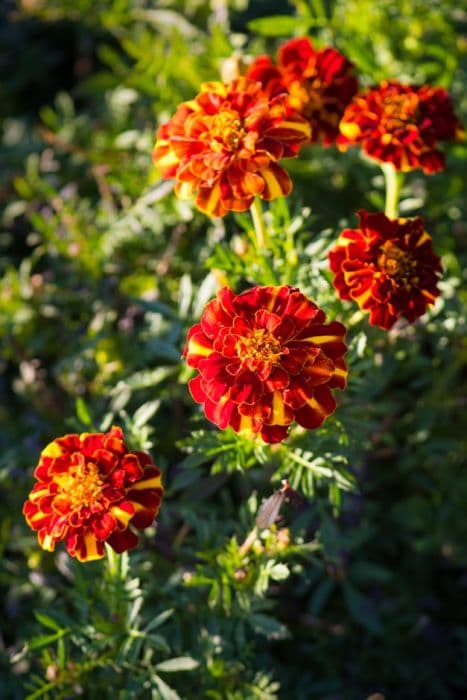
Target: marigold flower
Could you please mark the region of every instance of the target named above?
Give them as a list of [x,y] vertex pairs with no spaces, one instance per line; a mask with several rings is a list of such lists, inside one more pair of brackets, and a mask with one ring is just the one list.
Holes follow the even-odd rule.
[[23,512],[30,527],[38,533],[38,541],[41,547],[48,551],[54,551],[56,543],[63,540],[70,555],[83,562],[103,558],[105,541],[118,553],[134,548],[139,541],[134,529],[141,530],[149,526],[158,513],[163,494],[160,471],[154,464],[149,454],[140,451],[130,452],[125,444],[121,428],[115,427],[106,433],[68,434],[51,442],[42,452],[34,474],[37,481],[23,507]]
[[404,315],[411,323],[422,315],[439,294],[437,287],[438,278],[442,270],[440,260],[433,250],[430,236],[424,229],[424,221],[419,217],[411,220],[400,218],[391,220],[381,213],[371,213],[359,211],[360,225],[359,229],[347,229],[342,232],[334,249],[329,252],[330,266],[335,275],[333,283],[342,300],[355,300],[361,309],[370,311],[370,323],[385,329],[391,328],[398,318]]
[[346,107],[358,90],[358,84],[353,72],[353,64],[336,49],[329,47],[319,50],[315,50],[310,40],[304,37],[291,40],[283,44],[278,51],[277,64],[273,63],[268,55],[258,57],[251,65],[247,73],[247,77],[260,81],[270,94],[276,95],[286,91],[289,95],[290,106],[307,119],[311,127],[310,142],[322,141],[325,146],[335,142],[339,132],[339,122]]
[[189,366],[197,369],[200,373],[188,383],[191,394],[196,402],[203,404],[206,417],[223,430],[229,425],[237,432],[249,435],[259,434],[266,443],[277,443],[287,437],[289,426],[294,420],[305,428],[316,428],[335,410],[336,403],[331,392],[333,388],[345,389],[347,373],[344,358],[346,347],[343,341],[346,329],[338,322],[325,323],[325,313],[297,289],[289,286],[258,286],[237,295],[227,287],[218,292],[217,298],[208,303],[198,323],[190,329],[184,353]]
[[300,147],[309,138],[309,126],[305,120],[290,109],[284,96],[272,98],[265,94],[260,84],[242,77],[227,84],[219,82],[204,83],[201,91],[193,100],[181,104],[173,117],[159,128],[152,159],[165,178],[176,178],[175,193],[182,198],[195,197],[196,206],[202,211],[212,216],[223,216],[229,211],[246,211],[257,195],[266,200],[288,195],[293,187],[287,172],[277,163],[280,159],[296,156]]
[[390,162],[398,171],[409,171],[421,168],[427,175],[443,170],[445,166],[444,154],[436,148],[438,142],[448,141],[462,136],[462,127],[453,110],[453,106],[448,93],[444,88],[425,85],[419,87],[406,85],[393,81],[383,81],[380,85],[356,96],[346,110],[340,124],[340,135],[336,142],[343,150],[352,145],[360,144],[366,154],[380,162]]

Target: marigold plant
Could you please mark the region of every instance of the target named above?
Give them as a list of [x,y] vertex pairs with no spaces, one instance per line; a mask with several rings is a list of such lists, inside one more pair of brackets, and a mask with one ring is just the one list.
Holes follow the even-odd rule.
[[411,323],[422,315],[439,294],[437,282],[442,269],[439,257],[434,253],[431,238],[424,228],[423,218],[418,217],[411,220],[401,218],[391,219],[380,213],[371,213],[359,210],[360,225],[358,229],[347,229],[342,232],[335,247],[329,252],[330,267],[334,274],[334,285],[341,299],[356,301],[363,310],[370,312],[370,323],[389,330],[402,315]]
[[45,550],[53,551],[57,542],[64,541],[69,554],[82,562],[103,558],[105,541],[118,553],[134,548],[138,542],[138,535],[134,532],[148,527],[158,513],[163,494],[160,471],[147,453],[139,451],[131,452],[127,448],[120,428],[114,426],[108,433],[98,433],[68,434],[51,442],[42,452],[34,474],[37,481],[23,507],[23,512],[30,527],[37,532],[40,546]]
[[378,87],[372,88],[356,96],[347,108],[340,123],[340,135],[337,140],[338,145],[343,149],[353,145],[360,145],[368,156],[382,163],[392,163],[396,170],[403,171],[422,169],[427,175],[443,170],[445,166],[444,154],[437,148],[438,142],[448,141],[461,136],[461,125],[454,112],[450,96],[444,88],[426,85],[418,86],[405,85],[394,81],[383,81]]
[[272,98],[264,92],[260,83],[240,77],[228,84],[217,82],[204,83],[200,92],[193,100],[181,104],[173,117],[159,128],[152,159],[164,177],[176,179],[175,190],[178,196],[185,198],[195,197],[196,206],[202,211],[212,216],[223,216],[229,211],[246,211],[252,204],[256,195],[268,201],[289,194],[292,188],[290,177],[278,163],[280,159],[296,156],[300,147],[309,139],[310,129],[306,120],[291,109],[284,94]]
[[230,425],[235,431],[249,435],[259,434],[264,441],[270,443],[280,442],[287,437],[290,425],[294,421],[306,428],[316,428],[335,410],[336,402],[332,394],[334,388],[345,389],[347,373],[344,357],[346,350],[344,342],[345,328],[340,322],[325,323],[325,313],[297,289],[289,286],[266,286],[253,288],[237,295],[229,288],[223,288],[204,310],[199,323],[190,329],[184,353],[189,366],[197,369],[199,373],[188,385],[195,401],[204,405],[205,416],[223,430]]
[[358,85],[351,62],[337,50],[331,47],[327,47],[321,50],[316,50],[308,38],[304,37],[288,41],[279,48],[276,65],[268,55],[259,56],[252,64],[247,72],[249,78],[260,81],[271,95],[277,95],[286,91],[289,95],[289,101],[292,107],[306,118],[311,128],[310,142],[321,141],[325,146],[334,143],[339,132],[339,122],[348,104],[357,91]]

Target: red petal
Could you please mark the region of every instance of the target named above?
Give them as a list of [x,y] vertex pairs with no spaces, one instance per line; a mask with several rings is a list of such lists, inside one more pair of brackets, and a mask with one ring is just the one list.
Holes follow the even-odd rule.
[[71,556],[75,556],[80,562],[84,562],[102,558],[104,555],[104,547],[103,542],[96,540],[95,536],[91,532],[87,532],[83,529],[72,537],[68,537],[66,541],[67,548]]
[[272,392],[278,390],[282,390],[286,388],[290,383],[290,379],[289,374],[285,370],[280,367],[276,366],[272,370],[268,378],[264,383],[264,388],[267,393]]
[[326,417],[335,411],[336,403],[329,389],[325,386],[320,386],[313,390],[313,394],[312,398],[308,399],[303,407],[296,411],[295,417],[297,422],[302,426],[309,429],[313,429],[318,427],[322,424]]
[[93,532],[97,539],[102,541],[106,540],[111,533],[117,526],[117,521],[109,512],[105,512],[100,515],[94,517],[91,522],[91,527]]
[[138,480],[143,476],[144,472],[135,454],[128,454],[123,457],[120,463],[121,467],[125,472],[126,476],[126,482],[131,483]]
[[198,367],[200,373],[206,381],[217,380],[222,381],[229,380],[229,375],[226,369],[227,365],[230,361],[229,359],[224,357],[219,352],[213,352],[210,356],[200,361]]
[[191,395],[196,402],[202,404],[207,398],[205,393],[201,385],[202,379],[201,375],[199,375],[194,378],[188,383],[189,390]]
[[345,327],[340,323],[335,321],[328,324],[312,324],[300,334],[299,339],[301,341],[311,342],[321,348],[329,357],[344,355],[347,349],[343,341],[346,331]]
[[286,347],[290,352],[286,355],[281,356],[280,362],[282,367],[290,374],[299,374],[302,370],[306,362],[314,359],[319,354],[320,350],[310,344],[300,343],[290,344]]
[[93,460],[98,466],[100,472],[105,475],[109,474],[116,467],[118,463],[118,459],[116,455],[112,452],[108,450],[104,449],[98,449],[94,451]]
[[287,438],[289,430],[289,426],[263,425],[261,432],[261,436],[263,440],[267,443],[272,444],[278,443]]
[[235,409],[236,405],[233,401],[227,400],[223,400],[218,403],[214,403],[207,399],[206,399],[204,407],[205,414],[207,418],[221,429],[225,429],[229,424],[232,414]]
[[209,356],[213,351],[212,342],[204,333],[201,328],[200,324],[196,324],[190,331],[187,339],[187,343],[185,351],[187,363],[190,367],[197,368],[201,360]]
[[213,339],[217,336],[220,327],[230,325],[231,321],[231,316],[227,314],[218,300],[215,299],[207,304],[200,320],[200,322],[202,329],[208,338]]
[[261,195],[261,197],[267,201],[275,199],[279,197],[288,196],[292,190],[292,182],[286,171],[280,166],[275,163],[271,162],[268,167],[260,171],[265,183],[264,189]]
[[128,529],[124,529],[126,530],[114,532],[108,539],[108,543],[117,553],[121,553],[132,549],[136,547],[139,541],[138,537],[135,533]]
[[245,371],[237,377],[236,381],[232,386],[230,392],[230,399],[236,403],[242,403],[253,404],[257,402],[263,393],[264,390],[262,382],[251,372]]
[[255,319],[255,326],[266,330],[271,333],[273,333],[281,323],[281,317],[276,314],[270,312],[265,309],[261,309],[256,311],[254,319]]

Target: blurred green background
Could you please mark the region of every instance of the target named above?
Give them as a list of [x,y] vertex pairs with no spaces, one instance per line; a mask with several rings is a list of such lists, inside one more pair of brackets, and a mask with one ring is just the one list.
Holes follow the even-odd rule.
[[[387,78],[448,87],[461,120],[466,124],[467,10],[451,0],[294,0],[203,0],[152,2],[141,0],[21,0],[2,3],[0,11],[0,480],[0,587],[1,593],[0,698],[162,698],[362,700],[379,691],[389,700],[454,700],[467,697],[467,512],[465,341],[466,143],[448,146],[446,172],[429,178],[411,172],[402,193],[401,214],[423,215],[443,264],[442,297],[425,320],[387,334],[368,326],[353,306],[335,299],[326,265],[326,251],[342,228],[356,223],[354,212],[361,207],[376,211],[384,206],[383,177],[356,153],[311,147],[287,165],[295,184],[287,207],[278,202],[271,206],[268,222],[279,231],[294,232],[299,259],[293,282],[349,327],[351,382],[334,417],[321,430],[276,449],[262,448],[208,426],[186,391],[188,372],[180,360],[185,334],[216,290],[221,268],[232,286],[263,283],[261,269],[247,251],[251,225],[245,214],[212,221],[172,195],[170,183],[159,181],[150,161],[156,128],[206,80],[217,80],[224,60],[236,52],[248,56],[275,52],[282,41],[308,33],[317,47],[333,44],[354,61],[362,86]],[[134,446],[150,449],[165,475],[167,493],[158,528],[147,531],[142,548],[132,554],[124,620],[112,619],[100,584],[100,562],[78,567],[59,549],[54,555],[41,552],[20,514],[41,448],[57,435],[106,426],[121,423]],[[263,539],[245,570],[238,553],[262,497],[269,495],[286,473],[304,499],[299,509],[287,508],[280,528]],[[273,244],[271,259],[279,279],[287,266],[280,232]]]

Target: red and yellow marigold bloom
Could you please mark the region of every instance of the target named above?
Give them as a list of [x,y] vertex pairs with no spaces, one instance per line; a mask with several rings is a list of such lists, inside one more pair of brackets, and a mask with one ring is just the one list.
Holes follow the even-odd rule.
[[204,83],[201,91],[193,100],[181,104],[173,117],[159,128],[152,159],[164,178],[176,178],[175,193],[182,198],[195,198],[196,207],[212,216],[223,216],[229,211],[246,211],[256,196],[269,200],[288,195],[292,188],[290,177],[278,163],[280,159],[296,156],[300,147],[309,139],[309,124],[293,111],[284,96],[270,97],[262,89],[261,84],[243,77],[226,84],[219,82]]
[[356,96],[346,110],[340,124],[340,135],[337,142],[342,149],[359,144],[367,155],[382,163],[391,163],[399,171],[409,171],[421,168],[427,175],[443,170],[445,166],[444,154],[436,148],[438,143],[462,137],[462,127],[454,112],[452,103],[448,93],[444,88],[425,85],[419,86],[411,86],[392,81],[383,81],[380,85]]
[[385,329],[390,329],[399,317],[404,316],[411,323],[422,315],[439,294],[437,282],[442,270],[439,257],[434,253],[431,238],[424,228],[424,221],[419,217],[411,220],[400,218],[391,220],[381,213],[371,213],[361,210],[359,214],[360,224],[358,229],[347,229],[342,232],[335,247],[329,253],[330,267],[334,274],[334,285],[341,299],[356,301],[361,309],[370,312],[370,323]]
[[279,48],[276,64],[266,55],[258,57],[247,70],[247,77],[260,81],[266,90],[273,96],[286,91],[289,95],[289,101],[292,108],[306,118],[311,128],[310,142],[322,142],[325,146],[334,143],[339,133],[339,122],[346,108],[359,88],[351,62],[332,46],[317,51],[307,37],[289,40]]
[[289,286],[258,286],[237,295],[227,287],[218,292],[217,298],[208,303],[198,323],[190,329],[184,353],[189,366],[197,369],[199,373],[188,385],[194,401],[204,405],[205,416],[223,430],[230,426],[237,432],[251,436],[258,433],[266,443],[277,443],[287,437],[290,425],[294,421],[306,428],[317,428],[335,409],[336,403],[331,390],[345,388],[347,373],[344,357],[346,350],[344,342],[345,327],[337,322],[325,323],[325,313],[297,289]]
[[105,541],[118,553],[134,548],[139,538],[135,531],[148,527],[158,513],[163,494],[160,471],[147,453],[139,451],[130,452],[126,445],[120,428],[114,427],[107,433],[68,434],[51,442],[42,452],[34,474],[37,481],[22,509],[28,525],[37,532],[40,546],[47,551],[54,551],[57,542],[64,541],[69,554],[82,562],[103,558]]

